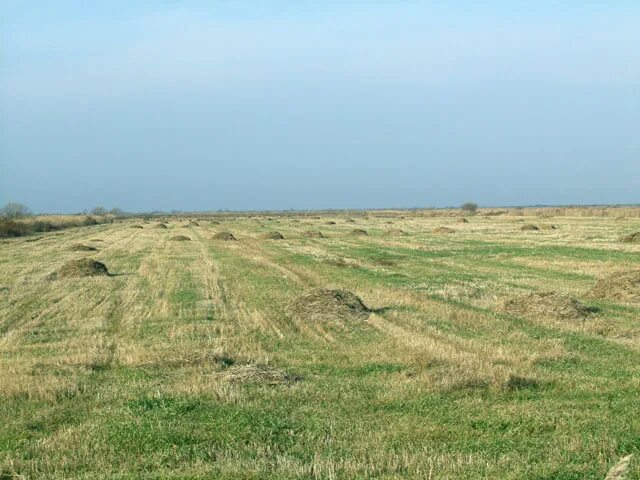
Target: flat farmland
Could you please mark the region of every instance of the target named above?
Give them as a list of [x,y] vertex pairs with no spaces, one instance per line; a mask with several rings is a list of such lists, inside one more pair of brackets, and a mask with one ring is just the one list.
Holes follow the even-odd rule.
[[[615,281],[640,270],[640,243],[619,239],[640,229],[640,217],[479,215],[473,216],[432,216],[410,212],[371,212],[357,215],[201,216],[121,221],[0,241],[0,478],[99,479],[217,479],[408,478],[459,479],[602,479],[621,457],[640,452],[640,285],[630,280],[620,287]],[[72,271],[68,276],[62,267],[81,258],[104,263],[108,276]],[[640,479],[637,457],[625,478]],[[347,301],[354,294],[363,304]]]

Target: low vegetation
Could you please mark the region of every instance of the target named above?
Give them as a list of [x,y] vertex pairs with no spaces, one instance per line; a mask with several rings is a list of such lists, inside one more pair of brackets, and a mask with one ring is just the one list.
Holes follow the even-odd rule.
[[[67,228],[0,242],[0,479],[256,478],[261,479],[365,478],[502,479],[640,479],[637,455],[640,450],[640,244],[620,242],[621,237],[640,229],[640,208],[479,209],[468,224],[458,224],[460,209],[442,210],[191,215],[161,215],[96,224]],[[528,224],[559,226],[526,234],[519,229]],[[434,229],[456,225],[454,234],[433,234]],[[218,241],[215,234],[225,232],[239,241]],[[287,240],[269,241],[275,230]],[[37,217],[23,217],[15,222],[32,222]],[[368,235],[353,235],[356,226]],[[172,241],[180,234],[191,241]]]

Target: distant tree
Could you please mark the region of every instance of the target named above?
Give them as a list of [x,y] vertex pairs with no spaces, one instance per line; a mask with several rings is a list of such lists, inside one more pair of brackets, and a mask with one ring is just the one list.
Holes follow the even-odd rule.
[[24,205],[19,203],[12,202],[7,204],[0,210],[0,214],[5,217],[11,219],[16,219],[31,215],[32,213],[28,207]]
[[465,202],[461,207],[461,209],[464,213],[469,214],[475,214],[478,208],[478,204],[473,202]]
[[100,206],[92,209],[91,212],[92,215],[102,216],[106,214],[107,212],[107,211],[104,207],[100,207]]
[[118,208],[115,208],[115,207],[111,209],[109,213],[117,217],[123,216],[124,215],[124,211]]

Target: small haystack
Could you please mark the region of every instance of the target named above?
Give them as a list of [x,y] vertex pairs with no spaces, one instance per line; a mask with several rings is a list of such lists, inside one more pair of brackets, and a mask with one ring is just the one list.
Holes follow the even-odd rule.
[[395,228],[394,229],[390,229],[385,232],[386,235],[400,235],[402,236],[407,235],[409,234],[401,229]]
[[226,231],[222,231],[215,234],[212,238],[216,240],[229,241],[233,241],[237,240],[235,236],[230,232]]
[[587,295],[592,298],[606,299],[634,303],[640,303],[640,269],[631,270],[618,272],[598,280],[594,286],[588,291]]
[[456,222],[463,224],[469,223],[469,221],[465,218],[461,218]]
[[195,227],[199,227],[201,225],[196,221],[192,221],[187,225]]
[[355,220],[351,218],[349,218],[345,219],[345,222],[348,223],[356,223],[356,221]]
[[79,252],[93,252],[99,250],[96,248],[88,245],[82,244],[75,244],[71,246],[70,245],[69,250]]
[[307,238],[325,238],[325,237],[322,232],[318,231],[313,231],[309,230],[311,231],[304,231],[302,235]]
[[143,229],[143,226],[141,225],[133,225],[131,226],[130,227],[130,228],[135,229]]
[[336,225],[336,222],[334,221],[329,221],[325,222],[325,225]]
[[620,242],[627,243],[640,243],[640,231],[639,231],[624,236],[620,238]]
[[190,237],[183,235],[177,235],[170,237],[170,240],[173,241],[189,241],[191,240]]
[[539,231],[540,229],[537,225],[531,224],[523,224],[521,228],[522,231]]
[[280,240],[284,239],[284,237],[280,232],[276,231],[269,231],[271,232],[264,233],[262,236],[263,239],[274,240]]
[[556,292],[542,292],[540,293],[533,293],[524,295],[505,301],[500,308],[501,311],[510,314],[535,318],[555,318],[565,320],[586,320],[591,314],[595,312],[595,309],[584,304],[572,297]]
[[559,228],[559,226],[555,224],[541,224],[540,226],[539,224],[539,229],[544,230],[555,230]]
[[49,276],[49,279],[54,280],[64,278],[87,277],[92,276],[108,276],[109,274],[106,265],[100,262],[87,258],[73,260],[66,263],[58,270]]
[[168,229],[168,226],[164,223],[157,223],[154,228],[159,229]]
[[288,314],[295,318],[311,322],[332,320],[361,321],[367,319],[371,311],[362,301],[359,297],[352,293],[345,290],[333,289],[315,289],[304,294],[294,300],[287,308]]
[[451,228],[442,226],[440,227],[438,227],[432,230],[432,233],[441,234],[450,234],[455,233],[455,230]]
[[264,364],[235,364],[227,368],[218,374],[223,380],[232,383],[257,383],[271,385],[277,385],[294,383],[300,381],[300,377],[291,375],[284,371]]
[[351,234],[357,236],[367,236],[368,234],[368,232],[366,230],[362,229],[355,229],[351,231]]

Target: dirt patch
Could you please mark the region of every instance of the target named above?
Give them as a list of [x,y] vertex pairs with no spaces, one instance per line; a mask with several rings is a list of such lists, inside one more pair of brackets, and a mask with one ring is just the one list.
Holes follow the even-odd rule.
[[170,237],[170,240],[173,241],[189,241],[191,240],[190,237],[182,235],[177,235]]
[[64,264],[60,269],[53,273],[47,277],[51,280],[66,278],[98,276],[108,276],[109,274],[106,265],[100,262],[87,258],[83,258],[70,261]]
[[284,237],[280,232],[276,231],[272,231],[264,234],[262,236],[263,239],[276,240],[280,240],[284,239]]
[[501,311],[511,314],[537,318],[543,317],[548,318],[556,318],[564,320],[586,320],[591,314],[595,313],[595,309],[582,303],[573,297],[555,292],[542,292],[540,293],[533,293],[524,295],[505,301],[500,308]]
[[541,228],[536,225],[532,224],[526,224],[521,226],[521,230],[524,231],[539,231],[540,229]]
[[325,238],[324,234],[322,232],[318,231],[304,231],[302,235],[307,238]]
[[302,379],[297,376],[291,375],[284,371],[264,364],[235,364],[227,368],[218,374],[224,380],[231,383],[258,383],[270,385],[274,385],[289,384],[297,382]]
[[214,234],[212,238],[216,240],[229,241],[233,241],[237,240],[235,236],[230,232],[226,231],[222,231],[215,234]]
[[440,227],[438,227],[432,230],[432,233],[441,234],[450,234],[455,233],[455,230],[451,228],[442,226]]
[[592,289],[586,294],[592,298],[609,299],[627,302],[640,303],[640,269],[631,270],[618,272],[598,280]]
[[640,243],[640,230],[639,232],[635,232],[624,236],[620,238],[620,242],[625,243]]
[[360,236],[367,236],[368,234],[368,232],[366,230],[362,229],[355,229],[351,231],[351,235]]
[[97,251],[98,249],[94,247],[88,245],[80,244],[75,244],[71,246],[70,245],[69,250],[73,251],[82,252],[90,252]]
[[349,291],[337,289],[316,289],[306,293],[295,299],[292,303],[287,306],[287,313],[293,317],[308,321],[322,321],[338,319],[348,321],[362,321],[367,319],[371,311],[362,301],[359,297]]

